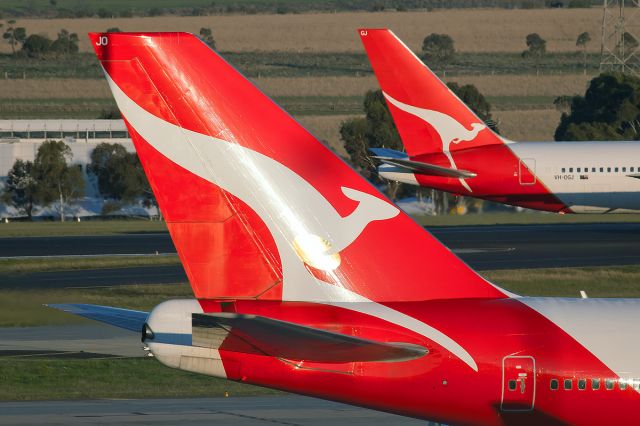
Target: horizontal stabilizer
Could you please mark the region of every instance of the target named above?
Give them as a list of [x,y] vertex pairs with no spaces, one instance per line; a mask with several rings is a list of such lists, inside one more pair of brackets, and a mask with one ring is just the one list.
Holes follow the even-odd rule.
[[456,178],[472,178],[478,175],[477,174],[469,171],[449,168],[422,162],[412,161],[411,160],[392,157],[386,157],[377,156],[373,157],[384,163],[403,168],[414,173],[434,176],[438,176]]
[[427,349],[417,345],[405,343],[385,343],[355,337],[259,316],[236,314],[232,313],[198,314],[193,313],[192,318],[194,346],[198,344],[198,336],[215,335],[215,333],[207,333],[208,329],[217,328],[225,329],[231,336],[241,339],[246,345],[239,345],[238,351],[248,351],[242,348],[251,347],[264,355],[287,359],[326,363],[401,361],[418,358],[428,353]]
[[377,157],[389,158],[393,158],[406,159],[408,155],[404,152],[385,148],[369,148],[369,152],[370,151]]
[[148,312],[132,310],[88,304],[49,304],[44,306],[46,306],[76,315],[115,326],[121,328],[140,333],[148,317]]

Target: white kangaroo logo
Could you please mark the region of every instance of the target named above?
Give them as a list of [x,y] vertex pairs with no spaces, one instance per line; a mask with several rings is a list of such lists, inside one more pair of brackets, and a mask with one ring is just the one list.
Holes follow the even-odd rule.
[[[282,300],[313,302],[336,306],[373,316],[397,324],[431,339],[449,350],[477,372],[479,368],[469,353],[451,338],[433,327],[399,311],[373,301],[352,290],[358,283],[351,283],[348,277],[330,269],[336,264],[322,257],[335,255],[354,242],[371,222],[389,219],[399,215],[398,208],[378,197],[351,188],[341,187],[343,194],[360,203],[348,217],[342,217],[325,197],[313,186],[289,168],[269,157],[240,145],[229,134],[229,141],[188,130],[165,121],[150,113],[130,99],[105,72],[106,76],[119,108],[130,124],[140,136],[164,156],[179,166],[229,192],[247,204],[264,222],[275,241],[282,265],[283,281]],[[305,251],[305,255],[321,257],[315,263],[328,266],[333,284],[318,280],[305,266],[305,261],[296,250],[295,243],[299,237],[310,242],[311,248]],[[315,244],[318,240],[327,241],[327,246]]]
[[[433,127],[440,136],[442,144],[442,150],[444,154],[448,159],[452,168],[457,170],[457,166],[450,152],[451,143],[456,144],[475,139],[479,132],[488,127],[482,123],[471,123],[471,129],[465,128],[462,124],[450,116],[440,112],[416,107],[400,102],[389,95],[383,92],[386,99],[392,104],[398,108],[423,120]],[[460,183],[470,192],[473,192],[463,178],[459,178]]]

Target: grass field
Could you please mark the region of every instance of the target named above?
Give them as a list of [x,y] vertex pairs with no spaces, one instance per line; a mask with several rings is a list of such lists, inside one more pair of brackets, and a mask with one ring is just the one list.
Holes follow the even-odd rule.
[[182,283],[178,284],[138,285],[120,286],[105,288],[71,289],[4,290],[0,290],[0,327],[32,326],[41,325],[58,325],[90,321],[82,318],[42,306],[51,303],[86,303],[120,307],[148,311],[161,302],[169,299],[184,298],[192,298],[193,294],[188,284]]
[[155,360],[148,358],[73,360],[55,359],[32,359],[4,357],[0,359],[0,401],[125,398],[213,397],[261,395],[277,395],[282,393],[277,391],[186,372],[165,367]]
[[113,220],[109,221],[57,222],[13,222],[0,224],[0,238],[6,237],[25,236],[49,236],[72,235],[94,235],[117,234],[140,233],[166,232],[166,223],[162,221],[130,220]]
[[[116,221],[97,221],[73,222],[20,222],[0,223],[0,238],[33,236],[96,235],[110,235],[136,233],[147,233],[166,232],[166,222],[152,221]],[[414,217],[418,222],[426,226],[451,226],[507,224],[551,224],[626,222],[640,222],[640,214],[587,215],[563,215],[530,211],[521,213],[503,212],[489,212],[482,214],[431,216]],[[5,241],[10,244],[10,239]]]
[[[575,42],[578,35],[587,30],[594,41],[600,32],[602,13],[600,8],[585,9],[543,9],[535,10],[475,9],[445,10],[439,9],[429,12],[391,12],[371,13],[365,12],[288,14],[284,15],[245,15],[188,17],[166,16],[148,18],[84,19],[23,19],[18,21],[19,25],[26,27],[28,33],[45,33],[52,37],[62,28],[78,33],[81,37],[80,47],[82,51],[90,51],[89,42],[85,34],[92,31],[103,31],[110,27],[117,27],[126,31],[182,31],[197,32],[202,27],[211,27],[219,49],[226,51],[279,51],[302,52],[308,51],[341,52],[361,52],[362,48],[357,31],[361,27],[377,28],[389,27],[413,49],[418,50],[425,36],[431,33],[447,33],[453,37],[457,50],[464,52],[519,52],[525,49],[525,38],[528,33],[537,32],[547,40],[547,50],[552,51],[576,51]],[[600,48],[595,41],[588,46],[595,53]],[[9,44],[3,43],[2,50],[9,52]]]
[[68,257],[36,258],[24,259],[25,258],[9,259],[0,259],[0,274],[18,274],[48,271],[76,270],[106,268],[116,268],[159,265],[169,265],[178,264],[179,260],[176,254],[163,255],[135,256],[96,256],[80,257],[76,256]]
[[[193,297],[190,287],[184,284],[141,285],[121,286],[106,288],[74,289],[0,290],[0,327],[32,326],[43,325],[59,325],[90,321],[42,306],[51,303],[87,303],[128,308],[148,311],[161,302],[168,299]],[[640,266],[621,266],[617,267],[565,268],[487,271],[481,274],[500,286],[521,295],[579,297],[579,290],[585,290],[590,297],[640,297]]]

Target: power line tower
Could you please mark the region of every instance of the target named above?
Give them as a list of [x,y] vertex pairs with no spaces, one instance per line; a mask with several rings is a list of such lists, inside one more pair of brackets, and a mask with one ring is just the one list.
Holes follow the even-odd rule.
[[640,0],[603,0],[603,11],[600,66],[601,71],[613,70],[640,76],[640,40],[638,36],[640,32]]

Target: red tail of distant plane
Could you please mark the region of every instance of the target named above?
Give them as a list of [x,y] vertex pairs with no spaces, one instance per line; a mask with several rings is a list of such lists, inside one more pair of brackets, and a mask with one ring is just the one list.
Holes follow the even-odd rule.
[[501,138],[494,133],[439,79],[424,64],[409,48],[390,31],[386,29],[361,29],[360,35],[381,88],[409,156],[449,151],[502,143]]

